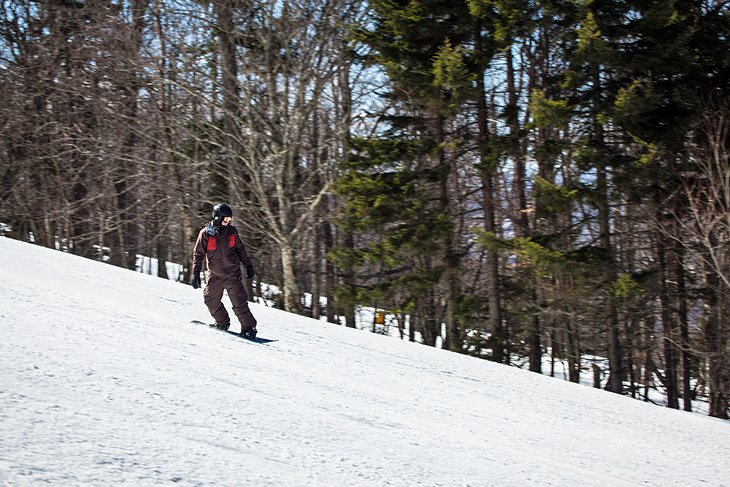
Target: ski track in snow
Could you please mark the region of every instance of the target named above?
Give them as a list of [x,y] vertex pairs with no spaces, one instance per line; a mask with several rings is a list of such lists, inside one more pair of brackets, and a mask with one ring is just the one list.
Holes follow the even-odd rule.
[[189,322],[193,319],[209,320],[200,290],[0,237],[0,486],[52,485],[319,486],[730,486],[730,423],[641,403],[635,400],[465,356],[328,324],[252,304],[261,336],[278,340],[264,347]]

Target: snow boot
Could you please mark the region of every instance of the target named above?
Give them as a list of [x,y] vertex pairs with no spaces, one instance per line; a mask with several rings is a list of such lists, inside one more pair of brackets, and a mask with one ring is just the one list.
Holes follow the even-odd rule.
[[226,331],[227,330],[229,329],[230,325],[230,323],[216,323],[215,325],[217,329]]
[[241,331],[240,335],[244,338],[251,340],[255,338],[257,334],[257,330],[254,326],[253,328],[246,329]]

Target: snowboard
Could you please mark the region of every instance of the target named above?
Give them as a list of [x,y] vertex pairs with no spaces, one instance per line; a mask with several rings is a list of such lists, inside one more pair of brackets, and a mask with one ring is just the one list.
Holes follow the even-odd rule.
[[230,334],[239,338],[245,340],[249,342],[261,344],[266,344],[277,341],[272,339],[263,338],[258,336],[254,338],[247,338],[242,336],[237,332],[229,330],[223,330],[219,329],[213,324],[206,323],[198,320],[192,320],[191,323],[193,324],[206,326],[213,329]]

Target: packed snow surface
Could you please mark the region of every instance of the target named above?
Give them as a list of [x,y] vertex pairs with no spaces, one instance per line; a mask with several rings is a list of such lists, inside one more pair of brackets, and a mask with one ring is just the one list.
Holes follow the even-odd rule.
[[0,240],[0,485],[69,485],[354,486],[730,486],[730,422],[658,407],[624,397],[446,351],[324,323],[254,304],[260,335],[277,341],[264,345],[253,344],[234,336],[189,323],[191,319],[210,320],[199,289],[5,238]]

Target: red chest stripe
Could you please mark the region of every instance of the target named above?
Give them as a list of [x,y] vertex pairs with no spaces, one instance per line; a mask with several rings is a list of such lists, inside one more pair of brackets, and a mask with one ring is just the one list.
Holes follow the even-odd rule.
[[216,250],[217,248],[217,240],[214,238],[209,238],[207,242],[207,250],[212,251]]
[[229,248],[234,248],[235,246],[236,237],[235,234],[231,234],[229,237]]

